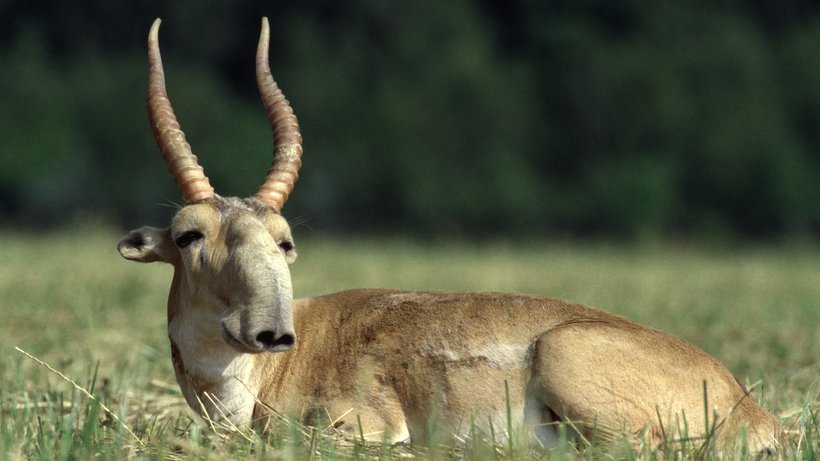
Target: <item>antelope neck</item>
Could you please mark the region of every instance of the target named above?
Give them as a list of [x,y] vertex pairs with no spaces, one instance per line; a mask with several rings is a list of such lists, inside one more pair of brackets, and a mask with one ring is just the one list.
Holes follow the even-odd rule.
[[[188,404],[202,416],[218,423],[240,426],[250,424],[259,388],[258,378],[254,372],[256,355],[238,352],[225,343],[218,329],[219,320],[207,315],[186,315],[184,311],[174,310],[169,301],[169,314],[168,331],[171,347],[174,369],[183,394]],[[205,312],[205,309],[197,310],[185,310],[189,312]],[[213,325],[217,325],[217,330],[213,331]]]

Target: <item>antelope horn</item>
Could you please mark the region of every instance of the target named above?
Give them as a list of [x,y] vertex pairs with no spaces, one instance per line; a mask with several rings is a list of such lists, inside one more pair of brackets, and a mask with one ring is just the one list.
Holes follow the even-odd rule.
[[269,64],[269,25],[267,17],[263,17],[256,59],[256,72],[258,88],[273,131],[274,148],[272,165],[262,185],[256,194],[256,198],[279,211],[287,200],[298,177],[298,171],[301,165],[302,145],[302,139],[297,120],[289,103],[271,75]]
[[148,47],[149,81],[147,105],[150,125],[158,146],[179,189],[184,200],[188,203],[193,203],[213,197],[214,191],[186,140],[174,113],[166,91],[165,80],[158,41],[158,33],[161,20],[157,18],[149,31]]

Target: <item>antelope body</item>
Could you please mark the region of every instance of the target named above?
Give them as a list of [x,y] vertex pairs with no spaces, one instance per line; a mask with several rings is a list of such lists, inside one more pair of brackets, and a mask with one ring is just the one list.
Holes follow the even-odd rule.
[[293,300],[288,266],[297,257],[290,228],[280,212],[296,179],[302,151],[297,121],[271,76],[268,63],[268,22],[264,18],[257,54],[257,80],[274,132],[274,161],[266,180],[254,198],[225,198],[215,194],[184,137],[167,98],[158,44],[158,19],[149,33],[149,119],[159,146],[186,202],[167,229],[144,227],[125,236],[117,247],[125,258],[142,262],[161,261],[174,265],[174,274],[168,301],[168,325],[175,373],[188,404],[206,418],[238,426],[262,422],[274,411],[301,417],[308,424],[333,426],[353,432],[361,429],[366,437],[379,440],[425,442],[433,432],[464,436],[473,430],[504,429],[511,421],[515,433],[549,443],[554,436],[554,421],[572,421],[582,433],[605,439],[661,442],[665,435],[700,437],[712,431],[720,442],[744,433],[753,449],[775,448],[779,430],[776,419],[756,403],[730,372],[715,359],[687,342],[603,311],[572,303],[522,294],[415,292],[384,290],[354,290],[318,297]]

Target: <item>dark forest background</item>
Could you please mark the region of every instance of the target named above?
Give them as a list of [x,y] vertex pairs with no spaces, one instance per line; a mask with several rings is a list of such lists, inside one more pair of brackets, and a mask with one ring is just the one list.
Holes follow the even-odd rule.
[[819,239],[820,227],[820,8],[815,1],[669,1],[641,0],[375,1],[63,1],[0,0],[0,226],[40,227],[74,224],[93,217],[123,228],[143,224],[164,225],[174,210],[164,204],[180,201],[148,129],[144,105],[146,90],[145,41],[152,19],[162,17],[161,42],[170,95],[184,130],[219,194],[250,195],[261,182],[271,159],[271,134],[255,88],[253,65],[261,15],[272,19],[272,71],[298,113],[306,143],[301,179],[283,213],[317,232],[398,233],[421,236],[466,238],[494,236],[779,240],[793,237]]

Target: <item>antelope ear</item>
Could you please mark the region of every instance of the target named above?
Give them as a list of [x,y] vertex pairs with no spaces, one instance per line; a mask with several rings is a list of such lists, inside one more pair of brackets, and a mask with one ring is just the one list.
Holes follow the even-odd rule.
[[126,259],[141,262],[149,262],[160,261],[168,263],[172,262],[175,248],[171,239],[170,232],[170,228],[161,229],[150,227],[143,227],[132,231],[122,238],[117,247],[121,255]]

